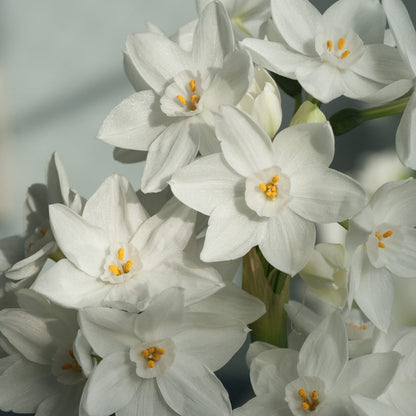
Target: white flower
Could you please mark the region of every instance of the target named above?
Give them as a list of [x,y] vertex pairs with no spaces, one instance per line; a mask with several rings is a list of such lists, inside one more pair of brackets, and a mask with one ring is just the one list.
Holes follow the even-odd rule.
[[0,336],[8,342],[4,344],[8,355],[0,360],[0,409],[20,413],[34,413],[38,416],[52,415],[77,416],[82,393],[86,380],[86,376],[93,366],[92,358],[88,354],[82,336],[78,335],[78,326],[75,311],[63,309],[49,303],[39,295],[27,290],[19,292],[19,301],[24,309],[5,309],[0,312]]
[[38,276],[33,288],[61,305],[76,308],[106,304],[113,305],[128,310],[144,309],[149,299],[167,287],[178,286],[186,288],[186,303],[192,303],[210,295],[223,286],[220,276],[214,269],[206,266],[198,259],[192,259],[183,252],[193,232],[195,217],[195,213],[172,198],[158,213],[150,218],[140,204],[134,191],[125,178],[115,175],[107,178],[86,204],[81,217],[63,205],[52,205],[50,209],[51,224],[57,243],[66,257]]
[[263,351],[253,359],[250,370],[250,377],[256,397],[234,413],[237,416],[258,414],[262,409],[264,415],[285,415],[304,416],[308,413],[321,416],[349,415],[351,404],[350,397],[355,394],[375,399],[386,389],[397,368],[401,356],[396,352],[372,354],[348,360],[347,337],[343,321],[339,313],[335,312],[327,317],[307,338],[299,353],[293,350],[276,348]]
[[[386,101],[403,95],[411,86],[409,72],[405,66],[400,64],[401,58],[396,49],[383,44],[385,24],[385,16],[378,0],[340,0],[333,4],[323,15],[307,0],[272,0],[271,5],[273,19],[284,43],[279,43],[263,40],[246,38],[241,44],[250,51],[255,62],[283,76],[298,80],[304,89],[322,102],[328,102],[342,95],[356,99],[371,99],[377,101]],[[394,82],[395,84],[380,92],[384,87]]]
[[311,256],[315,240],[315,222],[335,222],[352,215],[359,210],[364,201],[364,193],[358,184],[344,175],[328,168],[333,158],[334,146],[333,133],[328,123],[298,125],[279,132],[272,143],[268,136],[248,115],[230,106],[224,106],[221,110],[216,129],[223,153],[202,158],[175,174],[170,184],[175,195],[186,204],[210,217],[204,248],[200,257],[205,261],[219,261],[241,257],[252,247],[258,245],[268,262],[280,270],[293,275],[302,269]]
[[281,95],[274,80],[264,68],[257,66],[255,68],[253,81],[247,93],[238,104],[237,107],[244,111],[252,117],[254,121],[262,127],[272,139],[280,127],[282,120]]
[[81,407],[91,416],[98,416],[111,414],[136,416],[161,415],[218,416],[231,414],[231,409],[226,391],[213,373],[225,364],[244,342],[248,329],[240,322],[229,317],[211,313],[184,312],[184,291],[175,287],[160,293],[145,311],[138,315],[107,308],[89,308],[79,312],[81,328],[95,352],[103,358],[88,380]]
[[136,70],[152,89],[138,92],[129,97],[112,110],[103,123],[97,137],[118,147],[138,151],[148,151],[141,187],[144,192],[156,192],[165,188],[170,177],[177,169],[190,163],[198,153],[207,154],[219,151],[219,146],[213,128],[213,118],[220,104],[237,104],[245,94],[251,84],[253,68],[247,51],[234,51],[234,41],[230,22],[222,3],[212,1],[202,12],[194,34],[192,51],[188,52],[162,34],[152,33],[133,34],[128,37],[126,47],[129,58]]
[[346,246],[350,256],[350,278],[349,305],[354,298],[358,305],[368,318],[381,330],[387,331],[390,323],[394,292],[393,279],[394,275],[405,278],[416,278],[416,231],[414,227],[416,223],[415,208],[416,202],[416,181],[412,179],[408,180],[388,183],[378,189],[362,212],[351,220],[347,235]]
[[[383,4],[387,17],[389,25],[395,39],[398,50],[404,61],[404,66],[408,67],[411,73],[411,77],[413,80],[413,88],[416,84],[416,33],[406,8],[400,0],[383,0]],[[416,109],[416,94],[413,93],[410,98],[402,117],[396,135],[396,149],[400,159],[406,167],[416,169],[416,137],[414,128]]]

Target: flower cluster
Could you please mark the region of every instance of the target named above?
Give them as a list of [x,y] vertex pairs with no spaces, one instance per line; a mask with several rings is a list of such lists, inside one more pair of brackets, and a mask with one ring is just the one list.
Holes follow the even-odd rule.
[[[406,323],[393,318],[395,281],[416,281],[416,180],[391,177],[370,196],[355,179],[331,167],[336,149],[335,136],[369,119],[404,111],[396,136],[397,157],[408,169],[416,168],[415,95],[412,91],[416,72],[416,33],[402,0],[338,0],[322,14],[307,0],[197,1],[198,18],[170,37],[151,24],[148,32],[128,35],[124,59],[126,73],[136,91],[113,108],[99,128],[98,138],[114,146],[114,157],[123,162],[146,161],[140,190],[136,191],[125,178],[113,173],[87,200],[71,189],[61,159],[54,152],[47,166],[47,185],[31,185],[25,205],[25,232],[0,240],[0,410],[18,413],[72,416],[252,416],[308,416],[414,415],[416,378],[416,316],[409,314]],[[255,397],[234,410],[227,392],[215,372],[225,365],[244,343],[250,330],[252,342],[246,356]],[[319,106],[342,96],[382,105],[366,110],[345,109],[327,119]],[[280,89],[295,99],[295,111],[289,126],[283,127]],[[290,281],[299,274],[307,291],[301,304],[290,287]],[[338,242],[320,237],[324,223],[344,230]],[[385,42],[387,23],[395,43]],[[234,282],[242,263],[242,285]],[[292,332],[286,327],[289,315]]]

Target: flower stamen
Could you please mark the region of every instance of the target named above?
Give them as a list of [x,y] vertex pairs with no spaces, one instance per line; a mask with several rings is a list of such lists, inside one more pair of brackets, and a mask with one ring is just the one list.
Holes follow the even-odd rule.
[[350,50],[347,50],[343,52],[341,56],[341,59],[346,59],[344,58],[348,57],[351,52]]
[[333,48],[333,42],[330,40],[329,39],[326,43],[326,46],[328,50],[329,51],[331,52]]
[[365,324],[361,326],[356,325],[351,322],[349,325],[351,327],[353,327],[359,330],[366,330],[367,328]]
[[[193,111],[197,109],[197,105],[200,99],[200,97],[196,94],[191,94],[189,100],[190,101],[189,108]],[[189,88],[191,92],[191,93],[195,93],[196,89],[196,82],[193,78],[189,83]],[[181,95],[177,95],[176,97],[183,106],[187,106],[188,102],[185,97]]]
[[181,95],[177,95],[176,98],[181,102],[183,106],[186,106],[187,103],[185,98]]
[[318,392],[315,390],[313,390],[310,396],[310,398],[308,398],[307,393],[304,389],[300,389],[298,392],[299,397],[304,400],[302,401],[301,407],[305,410],[314,411],[318,405],[319,403],[318,396]]
[[[122,274],[129,273],[131,270],[133,265],[133,261],[132,260],[128,260],[123,264],[118,264],[122,267],[119,267],[115,264],[111,264],[108,268],[114,275],[118,276]],[[120,262],[124,259],[125,255],[125,251],[123,248],[119,248],[117,252],[117,258]]]
[[393,231],[391,230],[387,230],[389,231],[384,232],[382,236],[381,233],[377,232],[375,232],[375,235],[378,240],[379,240],[378,245],[378,247],[383,248],[385,248],[386,247],[384,242],[380,240],[391,237],[393,235]]
[[190,90],[193,92],[195,92],[196,88],[196,82],[195,80],[191,80],[189,83]]
[[66,363],[62,364],[61,369],[63,370],[67,370],[71,369],[75,372],[79,373],[82,372],[82,368],[81,367],[78,363],[75,357],[74,353],[72,349],[71,348],[68,352],[73,362],[71,363]]
[[163,348],[155,347],[151,347],[141,351],[141,354],[146,361],[147,359],[147,366],[150,368],[154,368],[155,364],[155,362],[160,360],[160,356],[165,354],[165,350]]
[[280,179],[279,175],[274,175],[272,179],[268,184],[262,183],[259,184],[259,189],[265,194],[268,199],[273,200],[277,197],[278,191],[276,184],[279,180]]
[[338,49],[341,50],[344,48],[346,41],[346,39],[342,37],[342,38],[339,39],[338,44]]

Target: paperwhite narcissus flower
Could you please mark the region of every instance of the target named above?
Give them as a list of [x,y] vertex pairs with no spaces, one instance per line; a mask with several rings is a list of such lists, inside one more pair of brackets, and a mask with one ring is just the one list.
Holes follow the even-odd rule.
[[390,324],[394,292],[393,279],[394,275],[405,278],[416,278],[416,231],[414,227],[416,223],[416,181],[412,179],[408,180],[388,183],[379,188],[373,196],[366,207],[355,217],[351,220],[346,239],[346,247],[350,257],[350,274],[349,305],[354,298],[359,307],[365,314],[380,330],[387,331]]
[[[416,84],[416,32],[408,13],[403,3],[399,0],[383,0],[383,6],[385,10],[390,28],[396,41],[397,48],[404,61],[404,65],[408,67],[412,75],[413,83],[413,88]],[[414,126],[416,119],[416,95],[414,92],[410,98],[402,117],[396,133],[396,150],[400,159],[406,167],[416,169],[416,135]]]
[[213,120],[220,104],[237,104],[249,88],[253,74],[251,59],[246,51],[234,51],[234,41],[230,21],[222,4],[218,2],[210,2],[202,12],[194,34],[192,51],[188,52],[162,34],[150,33],[135,34],[128,37],[126,47],[130,60],[140,75],[152,89],[136,93],[125,100],[112,110],[103,123],[98,134],[98,138],[117,147],[139,151],[149,151],[140,187],[145,192],[157,192],[165,188],[170,177],[177,169],[190,163],[199,151],[203,154],[209,154],[219,150],[219,145],[214,133]]
[[50,210],[51,224],[57,243],[66,257],[38,276],[32,288],[65,307],[81,308],[87,306],[110,305],[129,310],[145,309],[149,299],[168,287],[178,286],[186,288],[186,300],[187,304],[203,299],[216,291],[223,286],[221,278],[215,270],[206,266],[198,259],[192,259],[183,252],[193,232],[196,213],[172,198],[158,213],[150,218],[138,200],[136,194],[126,179],[115,174],[106,179],[86,204],[81,217],[63,205],[51,205]]
[[[298,80],[304,89],[322,102],[328,102],[342,95],[356,99],[365,99],[379,101],[387,101],[400,96],[410,89],[411,85],[409,72],[405,66],[400,64],[401,58],[396,49],[383,44],[385,24],[385,16],[378,0],[340,0],[333,4],[323,15],[307,0],[272,0],[271,5],[273,20],[284,42],[278,43],[265,40],[245,38],[241,44],[249,50],[255,62],[283,76]],[[386,85],[396,83],[380,92]]]
[[330,304],[336,307],[343,308],[346,302],[348,296],[347,283],[347,271],[345,265],[345,258],[344,247],[339,244],[322,243],[315,246],[312,256],[306,265],[299,273],[301,277],[307,285],[309,290],[317,297]]
[[4,345],[9,355],[0,359],[0,409],[17,413],[36,413],[36,416],[56,415],[65,416],[77,416],[82,393],[86,380],[86,376],[93,367],[92,359],[85,348],[86,344],[81,335],[77,335],[78,327],[75,311],[63,309],[49,303],[39,295],[28,290],[24,290],[18,294],[19,302],[24,309],[5,309],[0,312],[0,338],[7,341]]
[[155,297],[147,309],[139,315],[108,308],[90,308],[79,311],[81,329],[95,352],[103,358],[88,380],[81,406],[89,416],[106,416],[110,414],[137,416],[159,415],[170,416],[219,416],[231,414],[231,407],[225,389],[213,373],[225,364],[244,342],[248,330],[242,322],[229,317],[213,313],[197,313],[184,311],[184,292],[178,288],[170,288]]
[[262,127],[266,131],[270,138],[273,138],[280,127],[282,120],[282,115],[281,98],[279,90],[274,80],[264,68],[256,66],[255,68],[253,81],[247,93],[238,104],[237,107],[244,111],[252,117],[254,121]]
[[327,317],[308,337],[299,352],[288,349],[274,348],[262,352],[253,359],[250,370],[250,377],[256,397],[234,412],[235,416],[251,416],[262,411],[261,416],[284,415],[304,416],[308,413],[321,416],[349,415],[352,404],[350,397],[355,394],[374,399],[384,392],[394,375],[400,360],[400,354],[393,352],[372,354],[348,360],[347,336],[340,313],[336,312]]
[[280,270],[293,275],[302,269],[312,254],[315,240],[315,222],[334,222],[347,218],[357,212],[364,203],[364,193],[357,183],[343,174],[328,168],[334,153],[334,139],[329,123],[305,124],[290,127],[278,133],[273,142],[265,132],[246,114],[231,106],[223,106],[218,117],[216,132],[221,144],[223,154],[216,154],[197,160],[174,175],[170,183],[173,193],[186,204],[210,217],[205,243],[201,256],[204,261],[216,261],[233,259],[243,256],[252,247],[258,245],[269,263]]
[[50,228],[49,221],[48,205],[54,203],[60,203],[69,207],[78,213],[82,212],[84,201],[78,194],[69,187],[68,178],[61,161],[55,152],[48,162],[46,175],[47,185],[39,184],[34,184],[29,188],[24,208],[25,220],[25,231],[22,235],[10,237],[0,240],[0,272],[4,272],[7,278],[22,282],[18,284],[6,283],[6,290],[24,286],[28,287],[43,267],[48,257],[54,255],[58,248]]

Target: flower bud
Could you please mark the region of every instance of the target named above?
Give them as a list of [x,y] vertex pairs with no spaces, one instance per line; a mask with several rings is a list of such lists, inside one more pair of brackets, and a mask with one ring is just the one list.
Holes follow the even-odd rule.
[[316,104],[314,104],[309,101],[305,101],[299,108],[290,122],[290,126],[297,125],[297,124],[318,123],[325,122],[326,118],[323,112],[319,108]]

